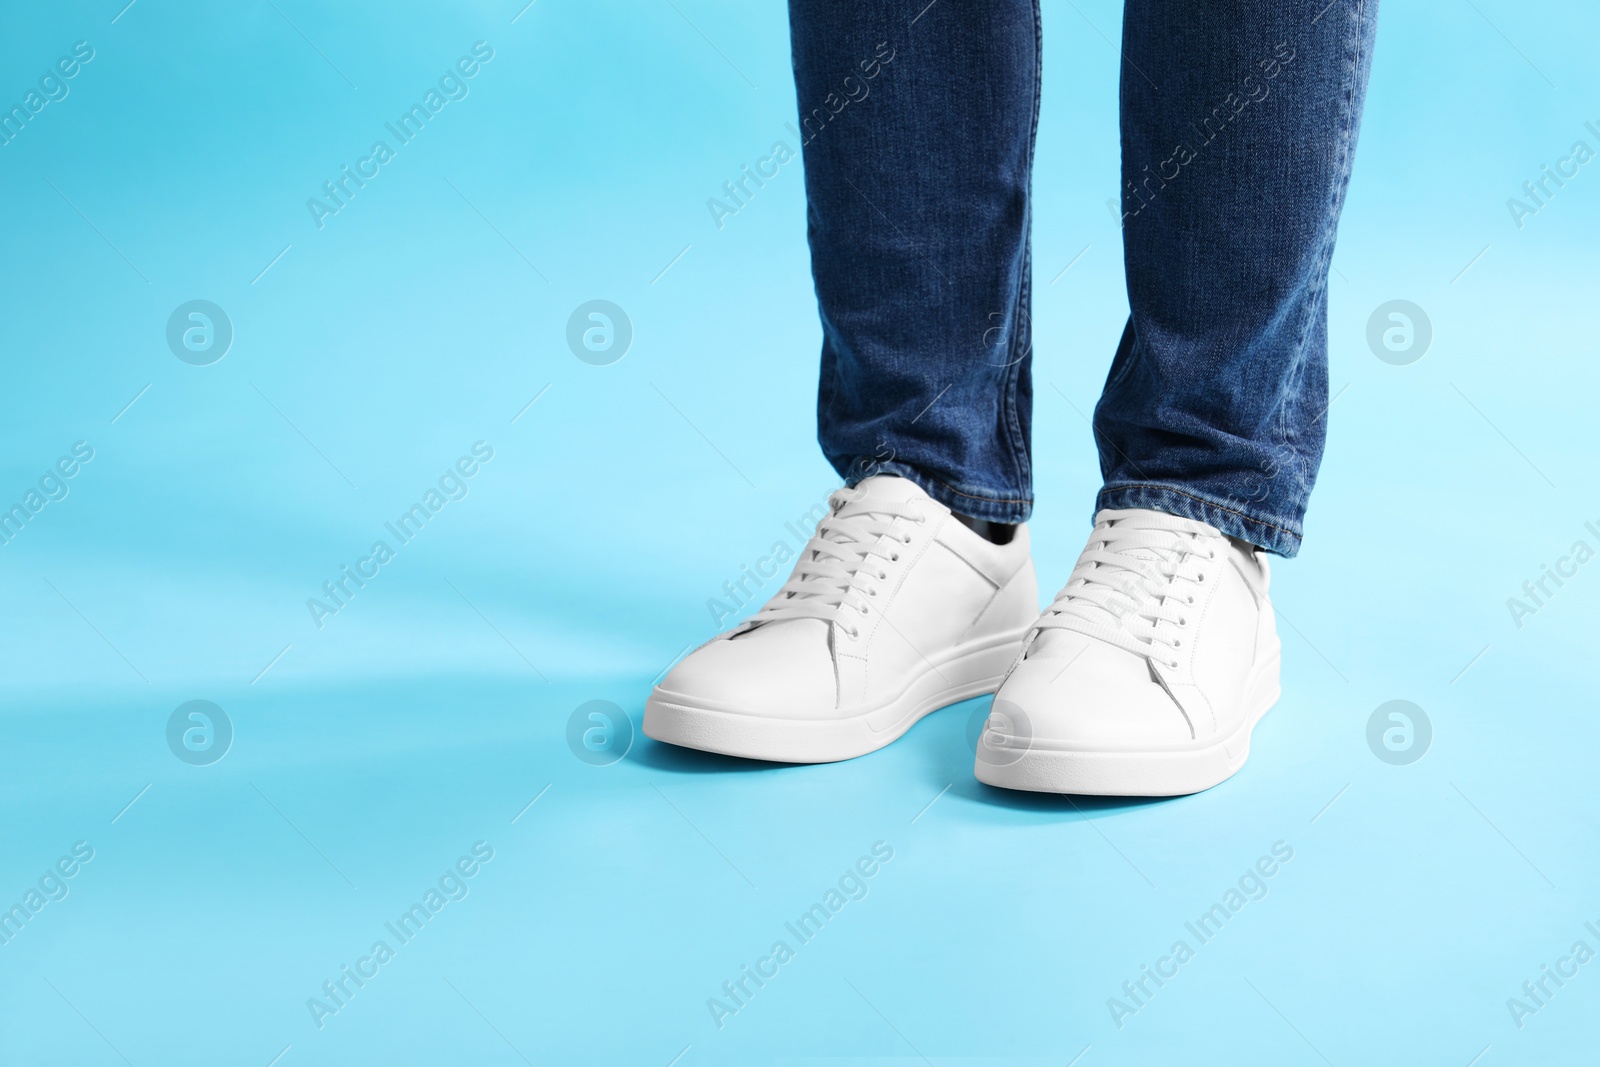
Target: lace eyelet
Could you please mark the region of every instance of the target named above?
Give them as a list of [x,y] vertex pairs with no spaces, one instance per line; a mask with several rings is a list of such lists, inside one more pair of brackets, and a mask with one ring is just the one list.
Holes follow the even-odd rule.
[[859,615],[866,616],[869,612],[869,608],[865,605],[863,605],[858,608]]
[[876,588],[869,588],[867,591],[868,596],[872,597],[876,597],[878,594]]

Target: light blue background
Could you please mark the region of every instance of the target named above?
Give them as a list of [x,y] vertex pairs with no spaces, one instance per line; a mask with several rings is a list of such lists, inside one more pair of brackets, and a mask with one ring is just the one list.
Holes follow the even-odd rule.
[[[844,1062],[1519,1064],[1579,1062],[1600,1037],[1600,962],[1590,963],[1519,1031],[1505,1003],[1600,921],[1594,658],[1600,562],[1590,563],[1519,629],[1505,603],[1597,523],[1595,250],[1600,164],[1590,164],[1519,231],[1505,201],[1600,121],[1591,6],[1478,0],[1388,6],[1332,285],[1330,445],[1300,558],[1276,570],[1286,690],[1238,778],[1195,798],[1139,804],[1006,795],[971,780],[967,727],[982,701],[936,713],[887,751],[841,765],[785,769],[679,752],[643,738],[613,767],[581,763],[564,741],[571,711],[598,698],[638,717],[652,679],[715,629],[705,603],[833,487],[812,439],[816,325],[796,161],[719,231],[704,201],[782,138],[795,112],[783,5],[681,0],[313,4],[96,0],[11,8],[0,41],[0,101],[9,106],[80,39],[96,56],[0,155],[3,393],[0,501],[8,507],[80,439],[96,456],[0,554],[0,904],[10,904],[78,840],[96,855],[0,953],[0,1059],[8,1064],[667,1063]],[[1080,546],[1097,478],[1086,420],[1126,313],[1115,225],[1117,3],[1045,0],[1046,74],[1036,182],[1037,559],[1046,596],[1063,581]],[[479,439],[495,458],[346,608],[317,630],[304,604]],[[320,231],[304,204],[479,39],[495,59]],[[305,1003],[478,840],[495,859],[320,1031]],[[895,858],[720,1031],[705,1004],[880,839]],[[1295,859],[1120,1030],[1106,1005],[1279,840]],[[576,360],[563,339],[569,312],[592,297],[620,303],[637,332],[625,359],[601,368]],[[226,358],[207,368],[180,363],[163,340],[168,314],[197,297],[225,307],[237,334]],[[191,698],[221,704],[237,732],[226,758],[205,768],[179,762],[164,741],[168,715]],[[1409,767],[1382,763],[1366,746],[1367,717],[1389,699],[1414,700],[1433,721],[1431,750]],[[1391,367],[1366,347],[1367,316],[1397,297],[1425,308],[1435,339],[1420,363]]]

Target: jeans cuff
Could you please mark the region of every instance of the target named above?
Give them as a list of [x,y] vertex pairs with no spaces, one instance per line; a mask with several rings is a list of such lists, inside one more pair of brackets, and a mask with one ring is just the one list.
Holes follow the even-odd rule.
[[1003,494],[977,495],[957,489],[907,464],[892,460],[877,460],[867,457],[849,465],[845,484],[853,486],[870,475],[891,474],[906,478],[920,487],[931,497],[954,512],[971,518],[1004,524],[1019,524],[1027,521],[1034,503],[1031,494]]
[[1116,509],[1143,508],[1207,523],[1227,535],[1250,543],[1276,554],[1291,558],[1298,553],[1302,540],[1299,520],[1295,520],[1292,528],[1283,524],[1284,520],[1257,512],[1253,514],[1175,486],[1155,484],[1120,484],[1103,487],[1097,496],[1096,511],[1107,508]]

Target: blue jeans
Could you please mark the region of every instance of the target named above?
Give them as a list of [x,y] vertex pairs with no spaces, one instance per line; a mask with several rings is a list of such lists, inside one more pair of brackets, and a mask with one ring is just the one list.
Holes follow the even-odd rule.
[[[1092,421],[1104,480],[1095,507],[1146,507],[1199,520],[1279,554],[1295,555],[1326,435],[1326,283],[1370,65],[1378,0],[1126,0],[1121,49],[1122,229],[1130,315]],[[908,477],[957,513],[1001,523],[1020,523],[1031,511],[1030,191],[1039,102],[1040,36],[1037,0],[789,0],[808,203],[808,232],[823,332],[818,418],[822,451],[848,482],[880,470]]]

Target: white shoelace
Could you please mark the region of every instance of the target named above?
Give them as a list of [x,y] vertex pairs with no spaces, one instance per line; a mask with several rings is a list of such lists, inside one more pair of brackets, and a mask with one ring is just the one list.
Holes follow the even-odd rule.
[[1073,631],[1111,644],[1169,669],[1178,667],[1177,654],[1199,584],[1214,579],[1210,568],[1190,564],[1216,560],[1224,546],[1220,533],[1203,523],[1153,511],[1113,518],[1100,518],[1066,586],[1036,625],[1039,631],[1058,629]]
[[[831,622],[839,618],[844,607],[864,616],[872,612],[868,599],[878,596],[874,585],[858,585],[858,576],[864,574],[880,581],[888,578],[881,563],[899,560],[899,548],[913,543],[914,535],[895,523],[903,518],[921,525],[928,521],[916,502],[863,502],[853,490],[843,489],[830,496],[830,514],[820,521],[784,586],[750,620],[756,624],[808,618]],[[840,618],[840,625],[853,637],[858,633],[858,627]]]

